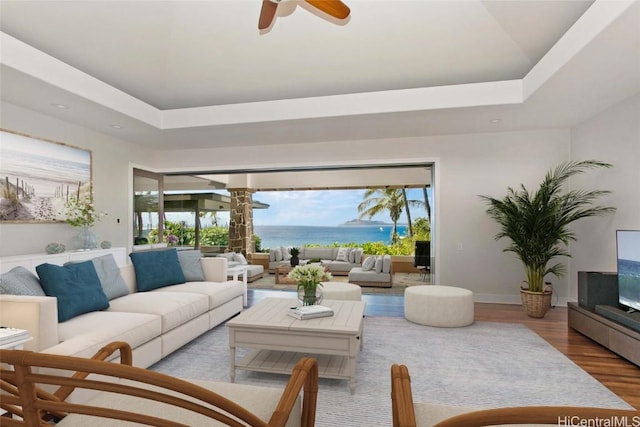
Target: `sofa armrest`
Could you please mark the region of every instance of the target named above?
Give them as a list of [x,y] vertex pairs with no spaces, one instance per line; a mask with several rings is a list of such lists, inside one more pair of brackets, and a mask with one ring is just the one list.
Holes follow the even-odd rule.
[[40,296],[4,295],[0,295],[0,324],[4,326],[27,330],[34,339],[24,344],[24,350],[40,351],[58,344],[58,324],[57,301],[56,297]]
[[227,259],[223,257],[201,257],[201,262],[205,278],[206,281],[213,282],[227,282]]

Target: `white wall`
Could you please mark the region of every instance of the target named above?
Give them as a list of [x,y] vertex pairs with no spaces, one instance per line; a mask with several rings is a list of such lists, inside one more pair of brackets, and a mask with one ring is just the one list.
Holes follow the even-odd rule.
[[[492,239],[498,228],[485,214],[485,207],[477,195],[482,194],[501,197],[505,194],[507,186],[516,186],[523,183],[533,189],[538,184],[548,169],[569,158],[569,130],[548,130],[524,132],[458,135],[416,138],[340,142],[300,145],[286,145],[237,149],[181,150],[179,157],[172,151],[156,152],[156,167],[161,170],[224,170],[248,168],[293,167],[332,165],[404,163],[410,161],[436,162],[437,166],[436,199],[436,214],[439,219],[436,240],[436,265],[439,283],[464,287],[474,290],[478,301],[519,302],[518,286],[524,277],[520,262],[513,256],[502,252],[506,241],[496,242]],[[567,297],[567,278],[553,284],[562,301]]]
[[[52,140],[92,150],[93,164],[93,186],[97,211],[105,211],[109,214],[94,226],[100,240],[110,240],[114,246],[127,246],[129,240],[127,230],[132,215],[128,212],[129,192],[129,161],[145,164],[148,156],[142,150],[127,142],[29,110],[7,103],[1,103],[2,113],[0,117],[0,127],[9,130],[40,138]],[[3,223],[0,227],[0,256],[17,255],[31,253],[43,253],[46,245],[51,242],[60,242],[65,244],[68,249],[72,248],[72,238],[79,231],[65,223]]]
[[[520,262],[511,254],[501,252],[507,241],[494,242],[493,237],[499,228],[486,215],[479,194],[503,197],[507,187],[523,183],[533,190],[547,170],[568,159],[597,158],[615,163],[615,169],[590,174],[574,182],[577,187],[593,183],[616,192],[610,201],[619,211],[610,219],[589,219],[575,227],[579,241],[570,247],[573,254],[569,276],[559,280],[551,278],[561,304],[567,298],[576,300],[576,270],[615,270],[615,245],[614,232],[616,228],[640,228],[640,180],[639,99],[636,97],[605,112],[572,130],[565,129],[485,134],[476,134],[261,147],[194,150],[160,151],[151,160],[148,153],[127,142],[9,104],[3,104],[0,126],[7,129],[63,142],[93,150],[95,190],[97,209],[109,211],[109,216],[95,228],[101,238],[111,240],[117,247],[128,244],[129,170],[132,163],[164,171],[226,170],[250,168],[402,163],[420,161],[437,163],[436,214],[439,221],[436,248],[439,283],[465,287],[474,290],[478,301],[519,302],[518,287],[524,277]],[[53,241],[70,242],[75,230],[65,224],[2,224],[0,231],[0,256],[42,251],[46,244]]]
[[571,146],[572,158],[576,160],[596,159],[612,163],[615,168],[585,175],[572,180],[573,188],[588,188],[614,191],[612,195],[603,200],[603,204],[617,207],[616,213],[607,217],[589,218],[573,227],[578,240],[571,245],[572,258],[570,262],[570,295],[573,300],[577,300],[577,271],[616,271],[616,243],[615,230],[620,229],[640,229],[640,94],[617,105],[572,129],[572,141]]

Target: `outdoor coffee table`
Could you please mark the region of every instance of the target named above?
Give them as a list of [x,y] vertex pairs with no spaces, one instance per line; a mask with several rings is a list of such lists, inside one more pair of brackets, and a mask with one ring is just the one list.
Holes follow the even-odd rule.
[[294,284],[298,283],[295,280],[287,278],[288,273],[292,271],[293,267],[289,265],[280,265],[275,268],[275,284]]
[[[264,372],[290,374],[293,367],[301,357],[309,356],[318,359],[319,376],[325,378],[348,379],[351,393],[355,393],[356,381],[356,359],[363,345],[363,329],[364,301],[325,301],[323,305],[331,307],[334,311],[334,316],[314,319],[299,320],[287,315],[287,310],[298,305],[298,300],[286,298],[266,298],[226,323],[229,329],[230,361],[230,380],[234,382],[236,369]],[[253,349],[240,359],[236,360],[236,347]]]

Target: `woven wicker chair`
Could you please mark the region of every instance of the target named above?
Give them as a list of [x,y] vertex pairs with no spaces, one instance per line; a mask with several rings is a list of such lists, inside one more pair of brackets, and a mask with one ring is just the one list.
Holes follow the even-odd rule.
[[[619,422],[626,419],[626,423],[613,425],[633,425],[640,422],[640,411],[585,407],[573,407],[553,406],[537,407],[531,406],[529,407],[512,407],[473,411],[454,416],[433,424],[433,427],[479,427],[510,424],[515,425],[524,424],[549,425],[558,426],[560,420],[576,420],[615,419]],[[410,375],[406,366],[402,365],[392,365],[391,370],[391,390],[393,427],[416,427],[417,425],[412,395]]]
[[[46,421],[50,415],[56,416],[62,426],[78,414],[111,419],[110,425],[117,426],[123,421],[163,427],[186,427],[188,416],[195,416],[233,426],[285,426],[302,389],[304,389],[301,423],[302,427],[313,427],[315,418],[318,378],[316,359],[302,358],[297,364],[268,422],[236,403],[199,385],[163,374],[131,366],[92,359],[55,355],[18,350],[0,350],[0,360],[3,364],[0,373],[2,393],[0,397],[0,407],[19,417],[2,418],[0,425],[39,427],[49,426]],[[93,399],[87,403],[71,403],[64,400],[76,387],[98,390],[103,395],[125,397],[128,402],[142,402],[137,405],[166,405],[152,415],[125,408],[100,406]],[[59,396],[41,390],[43,384],[58,386]],[[68,376],[69,371],[80,371],[78,375]],[[172,412],[176,415],[171,419],[166,415]]]
[[[129,344],[125,342],[112,342],[102,348],[92,356],[92,360],[104,361],[118,351],[121,363],[128,366],[132,366],[132,350]],[[69,386],[60,386],[52,393],[46,391],[39,387],[35,389],[37,394],[40,398],[57,402],[61,402],[67,399],[75,389],[75,387]],[[22,407],[13,405],[5,401],[3,394],[0,400],[0,407],[8,413],[23,418]],[[6,378],[2,376],[1,387],[3,391],[10,394],[17,395],[17,381]],[[59,419],[60,414],[56,412],[52,412],[42,411],[40,417],[45,422]],[[86,372],[75,372],[70,376],[74,379],[80,380],[86,378],[89,374]],[[0,361],[4,363],[4,358],[0,357]]]

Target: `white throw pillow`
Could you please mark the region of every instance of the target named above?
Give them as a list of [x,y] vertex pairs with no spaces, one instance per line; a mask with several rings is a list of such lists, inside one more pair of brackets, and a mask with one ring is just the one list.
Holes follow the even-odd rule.
[[370,256],[366,258],[362,264],[362,270],[364,271],[368,271],[373,269],[375,265],[376,259],[374,256]]
[[355,252],[355,257],[354,261],[356,264],[360,264],[362,261],[363,252],[364,252],[362,248],[357,248],[353,251]]
[[344,247],[340,247],[338,250],[336,257],[336,260],[339,261],[348,261],[349,249],[349,248]]
[[287,261],[291,259],[291,256],[290,251],[291,247],[283,247],[285,246],[281,247],[282,256],[282,260]]
[[281,261],[283,260],[283,256],[282,252],[280,248],[279,248],[275,250],[275,261]]
[[383,262],[382,256],[378,256],[375,261],[375,265],[374,269],[377,273],[381,273],[382,272]]
[[248,263],[246,257],[241,253],[234,253],[234,261],[238,262],[241,265],[248,265]]

